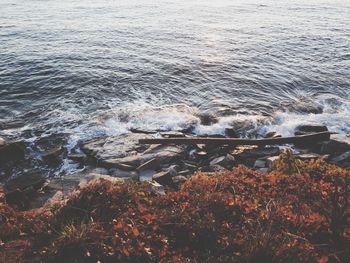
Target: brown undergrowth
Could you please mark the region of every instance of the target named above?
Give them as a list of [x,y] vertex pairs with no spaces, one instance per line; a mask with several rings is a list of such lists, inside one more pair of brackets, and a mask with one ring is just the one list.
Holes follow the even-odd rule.
[[318,161],[302,162],[294,160],[286,153],[273,166],[275,171],[267,175],[241,166],[230,172],[208,176],[200,173],[194,176],[184,184],[180,191],[167,193],[163,196],[158,196],[151,191],[147,183],[135,183],[113,184],[104,180],[91,182],[70,197],[63,203],[52,204],[43,208],[24,212],[17,211],[7,205],[0,193],[0,261],[7,262],[193,262],[350,262],[350,198],[349,171]]

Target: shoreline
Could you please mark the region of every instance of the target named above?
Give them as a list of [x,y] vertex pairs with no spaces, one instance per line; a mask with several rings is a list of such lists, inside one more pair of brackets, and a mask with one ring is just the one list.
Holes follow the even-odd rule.
[[[268,145],[259,147],[254,145],[240,145],[236,146],[207,144],[179,145],[170,144],[164,145],[150,145],[140,144],[139,140],[155,138],[165,138],[178,140],[190,136],[184,132],[164,132],[153,134],[136,129],[133,133],[100,138],[81,143],[76,152],[68,153],[62,144],[55,145],[51,140],[51,148],[41,155],[41,163],[36,167],[16,176],[11,176],[11,172],[33,160],[27,157],[25,153],[25,144],[21,142],[7,142],[3,139],[0,140],[0,163],[2,163],[2,179],[0,183],[7,194],[9,202],[25,209],[43,206],[51,197],[59,195],[67,195],[79,185],[97,178],[107,178],[114,180],[152,181],[163,191],[171,191],[176,190],[194,174],[201,171],[210,174],[230,171],[239,165],[244,165],[250,168],[266,173],[271,172],[271,165],[285,149],[291,149],[295,158],[302,160],[321,159],[347,169],[350,169],[350,136],[343,134],[332,134],[331,139],[317,142],[304,142],[296,145]],[[40,165],[47,167],[48,174],[52,168],[64,165],[66,161],[75,163],[78,168],[76,172],[57,177],[48,177],[40,171]],[[306,135],[318,132],[328,132],[327,126],[301,125],[295,129],[295,135]],[[238,137],[233,129],[226,129],[226,138],[233,138]],[[282,137],[275,133],[269,133],[265,138],[278,139]],[[212,136],[211,140],[220,137],[222,141],[225,136]]]

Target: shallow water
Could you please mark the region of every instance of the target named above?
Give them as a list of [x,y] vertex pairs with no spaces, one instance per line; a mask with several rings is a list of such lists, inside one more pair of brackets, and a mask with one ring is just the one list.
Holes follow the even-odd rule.
[[[63,134],[67,139],[67,147],[72,150],[78,141],[105,135],[115,135],[128,132],[131,128],[165,130],[177,130],[192,125],[196,134],[210,134],[223,133],[226,127],[234,126],[242,136],[254,136],[275,130],[283,135],[291,135],[295,126],[302,123],[324,123],[333,131],[346,133],[350,131],[350,1],[271,1],[175,0],[164,1],[136,0],[120,1],[54,0],[50,1],[28,0],[0,0],[0,135],[24,138],[34,146],[38,140],[54,134]],[[210,114],[218,117],[218,122],[209,126],[201,125],[197,115]]]

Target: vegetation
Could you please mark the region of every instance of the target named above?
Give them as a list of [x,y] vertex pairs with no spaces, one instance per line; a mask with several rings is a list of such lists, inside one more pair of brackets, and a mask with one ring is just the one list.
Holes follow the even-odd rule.
[[42,208],[24,212],[17,211],[6,204],[4,196],[0,195],[0,261],[9,262],[27,261],[64,262],[320,262],[350,262],[350,171],[319,161],[302,162],[294,160],[287,152],[272,165],[274,172],[269,174],[260,173],[242,166],[236,168],[231,172],[217,174],[213,176],[202,174],[195,175],[184,184],[180,190],[160,196],[151,191],[148,184],[131,182],[122,184],[116,184],[103,180],[91,182],[64,201],[48,205]]

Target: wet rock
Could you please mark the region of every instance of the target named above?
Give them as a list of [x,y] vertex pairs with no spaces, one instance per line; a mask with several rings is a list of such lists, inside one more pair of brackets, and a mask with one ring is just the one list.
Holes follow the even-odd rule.
[[295,135],[305,135],[311,133],[315,133],[328,131],[328,128],[326,126],[322,125],[300,125],[295,128]]
[[135,175],[138,177],[136,172],[132,171],[127,171],[116,168],[111,168],[110,170],[109,168],[108,174],[109,174],[114,177],[125,178],[131,178],[131,179],[135,177]]
[[138,167],[137,168],[136,170],[140,171],[150,169],[154,170],[158,170],[160,166],[160,162],[159,159],[155,158],[154,158],[150,160],[145,162]]
[[130,128],[129,130],[133,133],[148,134],[155,134],[160,131],[156,130],[150,130],[138,128]]
[[269,165],[275,161],[279,159],[279,156],[272,156],[265,159],[266,160],[266,164]]
[[66,157],[69,159],[77,162],[83,163],[87,162],[88,159],[86,154],[82,153],[73,153],[75,154],[70,154]]
[[181,170],[183,171],[179,171],[177,174],[179,175],[186,176],[191,174],[191,171],[189,170]]
[[59,145],[49,150],[42,154],[42,159],[46,161],[46,162],[53,163],[57,161],[62,153],[63,153],[65,149],[64,149],[63,145]]
[[4,165],[8,162],[15,162],[21,160],[23,160],[25,155],[25,146],[24,142],[18,141],[14,142],[8,142],[3,143],[3,145],[0,149],[0,165]]
[[239,138],[239,136],[235,130],[234,128],[227,128],[226,127],[225,132],[226,137],[233,138]]
[[198,116],[200,119],[200,124],[205,126],[209,126],[218,122],[218,120],[215,116],[208,114],[201,114]]
[[5,189],[8,193],[17,189],[21,191],[24,191],[28,189],[31,190],[37,190],[41,188],[44,184],[46,181],[45,177],[39,172],[41,171],[34,170],[33,171],[29,171],[25,173],[17,175],[18,176],[8,179],[5,183]]

